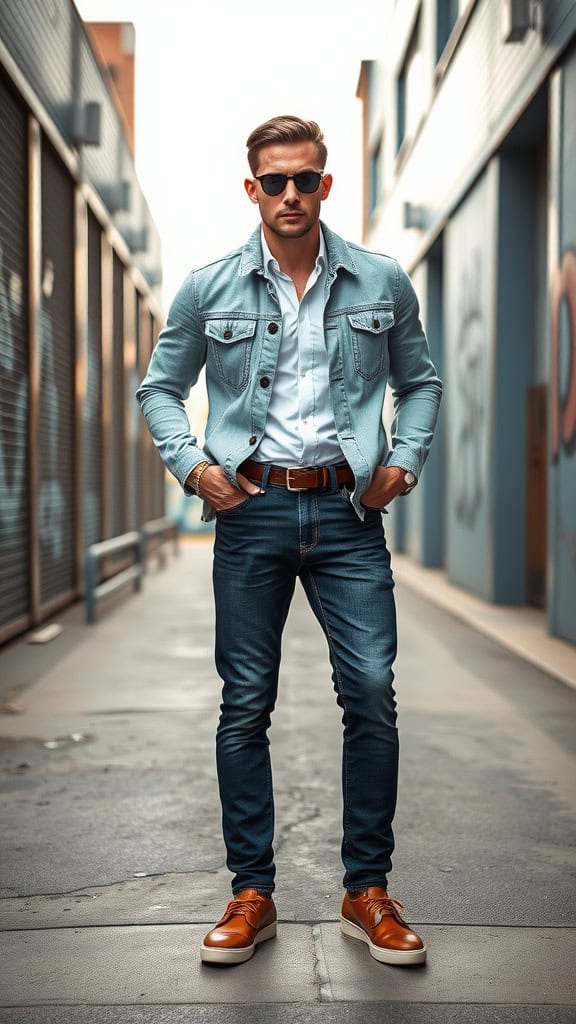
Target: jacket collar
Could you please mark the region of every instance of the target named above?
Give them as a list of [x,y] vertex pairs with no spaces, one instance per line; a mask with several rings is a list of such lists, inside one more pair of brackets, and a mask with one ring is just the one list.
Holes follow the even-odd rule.
[[[331,230],[321,221],[320,223],[326,246],[329,276],[335,276],[339,269],[343,269],[354,275],[358,275],[358,270],[350,249],[345,240]],[[238,273],[240,277],[248,275],[253,272],[264,273],[264,262],[261,241],[261,226],[259,225],[250,237],[241,250],[240,264]]]

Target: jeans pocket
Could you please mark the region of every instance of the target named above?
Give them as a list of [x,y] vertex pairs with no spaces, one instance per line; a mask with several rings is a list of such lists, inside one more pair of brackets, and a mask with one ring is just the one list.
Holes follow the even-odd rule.
[[246,507],[249,503],[252,495],[247,495],[245,499],[241,502],[233,507],[229,509],[219,511],[215,512],[218,517],[228,517],[232,516],[236,514]]

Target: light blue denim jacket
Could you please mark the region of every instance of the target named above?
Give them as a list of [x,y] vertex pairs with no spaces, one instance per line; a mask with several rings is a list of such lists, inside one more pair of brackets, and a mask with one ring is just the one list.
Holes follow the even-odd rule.
[[[264,432],[266,415],[276,368],[283,320],[273,285],[265,279],[259,226],[243,247],[191,273],[175,297],[137,396],[152,436],[164,462],[186,491],[185,481],[196,464],[206,460],[220,465],[235,485],[238,466],[254,454]],[[327,249],[329,297],[325,308],[325,334],[329,363],[331,403],[342,453],[354,472],[355,484],[350,500],[361,519],[365,515],[360,500],[377,465],[401,467],[419,476],[431,444],[442,392],[420,320],[418,302],[409,278],[395,259],[346,241],[322,224]],[[191,433],[184,402],[205,365],[209,408],[203,449]],[[393,390],[395,409],[389,445],[381,416],[387,383]],[[213,518],[213,510],[205,504],[203,519]]]

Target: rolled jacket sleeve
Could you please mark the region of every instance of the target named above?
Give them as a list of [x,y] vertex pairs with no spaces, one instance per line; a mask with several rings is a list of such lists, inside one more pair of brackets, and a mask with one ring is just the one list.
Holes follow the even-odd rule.
[[394,416],[390,431],[391,449],[386,460],[386,466],[398,466],[412,472],[418,478],[431,446],[442,395],[442,383],[432,362],[426,337],[420,320],[418,299],[407,273],[398,265],[398,287],[395,308],[395,323],[389,334],[389,382],[394,398]]
[[169,311],[166,325],[160,334],[145,377],[136,394],[154,442],[164,463],[188,494],[193,493],[184,485],[194,466],[207,458],[192,432],[184,404],[206,361],[206,340],[198,317],[194,295],[192,273],[184,283],[174,299]]

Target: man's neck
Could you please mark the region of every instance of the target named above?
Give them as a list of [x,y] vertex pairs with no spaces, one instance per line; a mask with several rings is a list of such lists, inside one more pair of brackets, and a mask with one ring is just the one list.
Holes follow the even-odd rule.
[[264,223],[262,226],[265,239],[272,255],[277,261],[282,272],[294,279],[296,277],[300,278],[304,275],[309,276],[313,269],[318,255],[320,242],[320,226],[317,222],[306,235],[295,239],[284,238],[274,233]]

